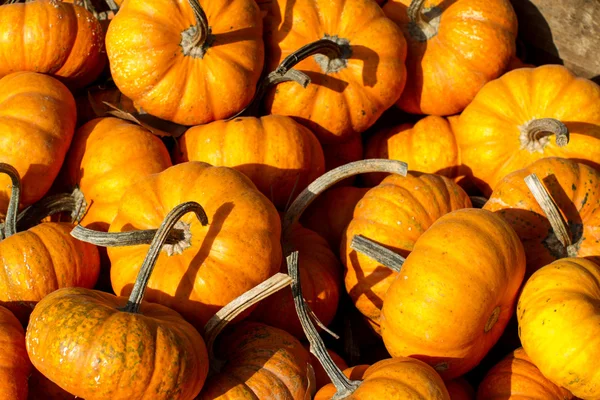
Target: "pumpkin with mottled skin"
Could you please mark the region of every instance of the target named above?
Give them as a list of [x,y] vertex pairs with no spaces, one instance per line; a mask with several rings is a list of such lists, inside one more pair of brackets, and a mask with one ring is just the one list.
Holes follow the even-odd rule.
[[523,349],[519,348],[510,354],[490,370],[481,383],[478,389],[477,396],[478,400],[502,399],[511,400],[521,399],[542,400],[569,400],[573,399],[573,395],[565,389],[561,388],[549,381],[531,361]]
[[565,258],[556,261],[540,269],[532,275],[523,288],[517,308],[517,315],[519,326],[519,334],[524,350],[545,377],[555,384],[566,389],[578,398],[587,399],[600,399],[600,370],[596,367],[600,350],[599,332],[600,308],[600,265],[583,258]]
[[[539,160],[525,168],[514,172],[505,177],[497,186],[484,208],[500,215],[514,228],[524,245],[527,256],[528,276],[542,267],[560,258],[569,256],[586,257],[600,263],[600,194],[597,190],[600,186],[600,172],[586,165],[567,159],[551,157]],[[524,178],[535,173],[542,182],[564,216],[572,235],[573,245],[566,248],[561,244],[553,230],[546,215],[525,183]]]
[[[450,115],[459,113],[468,105],[485,83],[502,75],[516,51],[517,17],[509,0],[388,0],[383,9],[385,14],[401,27],[408,42],[407,69],[407,85],[397,105],[403,110],[415,114]],[[408,7],[412,3],[423,4],[418,8],[415,22],[410,20]]]
[[475,400],[475,391],[471,385],[463,378],[459,378],[446,382],[446,387],[449,393],[451,400]]
[[385,16],[381,9],[374,1],[354,0],[297,0],[290,4],[287,0],[276,0],[263,3],[266,12],[264,32],[268,70],[272,71],[289,55],[306,45],[324,38],[339,44],[339,54],[334,57],[330,54],[311,56],[298,63],[294,68],[307,74],[311,79],[311,83],[306,89],[294,82],[285,82],[272,89],[266,99],[266,106],[270,113],[292,116],[310,128],[322,143],[337,143],[346,142],[367,129],[399,98],[406,81],[406,71],[404,63],[406,55],[406,42],[399,28]]
[[28,353],[34,367],[65,390],[87,400],[99,400],[103,399],[126,400],[136,399],[145,400],[192,400],[200,392],[208,371],[208,358],[204,342],[199,333],[176,312],[161,305],[143,302],[139,313],[124,312],[118,309],[125,307],[129,299],[98,291],[79,288],[66,288],[51,293],[38,303],[31,316],[26,335]]
[[106,56],[104,52],[103,33],[100,23],[89,11],[82,7],[56,0],[38,0],[29,2],[0,5],[0,60],[0,77],[19,71],[32,71],[51,75],[71,87],[84,87],[96,79],[102,71],[106,63]]
[[28,400],[28,379],[32,369],[31,363],[27,354],[25,342],[25,333],[20,323],[10,311],[4,307],[0,307],[0,344],[2,351],[0,354],[0,398],[8,400]]
[[[30,205],[39,200],[46,194],[58,174],[72,139],[76,122],[75,100],[67,88],[57,80],[48,76],[32,72],[16,72],[0,79],[0,157],[0,161],[11,165],[18,171],[22,181],[21,203],[23,207]],[[0,218],[4,218],[10,195],[10,178],[0,174]]]
[[325,163],[322,148],[312,132],[289,117],[273,115],[259,118],[251,117],[242,117],[229,121],[218,121],[190,128],[179,140],[179,151],[176,158],[177,162],[194,161],[203,161],[215,166],[225,166],[233,168],[243,173],[250,178],[260,191],[280,209],[284,209],[308,184],[324,173]]
[[[183,228],[187,235],[180,244],[165,247],[158,257],[145,297],[149,301],[160,303],[179,312],[196,327],[201,328],[221,308],[235,298],[278,272],[281,264],[282,252],[280,241],[281,223],[275,207],[254,185],[244,174],[227,167],[214,167],[202,162],[188,162],[173,166],[160,173],[147,176],[132,184],[122,196],[116,216],[110,226],[109,232],[119,232],[143,229],[156,229],[169,211],[177,205],[189,201],[196,201],[202,205],[208,217],[209,225],[203,226],[191,215],[184,216],[177,227]],[[111,263],[111,279],[113,290],[120,295],[128,295],[131,291],[142,262],[148,250],[148,245],[109,247],[108,252]]]
[[514,310],[516,300],[525,272],[525,252],[517,235],[510,225],[499,216],[489,211],[477,209],[463,209],[446,214],[433,223],[429,229],[420,236],[404,263],[401,271],[385,295],[381,317],[382,336],[387,349],[393,357],[410,356],[423,360],[434,367],[446,381],[463,375],[478,364],[501,336]]
[[[539,159],[550,157],[561,157],[575,160],[600,170],[600,87],[592,81],[577,77],[561,65],[545,65],[535,68],[523,68],[514,70],[485,85],[461,115],[454,131],[461,151],[461,162],[471,170],[474,182],[487,198],[503,178],[510,173],[526,167]],[[556,141],[556,132],[544,131],[540,132],[534,128],[537,120],[550,118],[560,121],[568,131],[568,144],[561,147]]]
[[345,281],[346,289],[357,308],[368,320],[375,330],[379,331],[379,317],[385,294],[391,284],[398,277],[396,273],[372,259],[351,249],[350,245],[354,235],[361,235],[387,247],[405,257],[410,253],[419,238],[438,218],[452,211],[472,206],[469,197],[457,184],[445,177],[437,175],[415,173],[411,172],[405,177],[397,175],[390,175],[377,186],[369,190],[356,205],[352,220],[349,224],[342,239],[340,252],[345,268]]
[[250,400],[263,399],[286,400],[303,400],[311,398],[314,388],[314,372],[310,363],[309,354],[297,339],[285,331],[255,322],[243,322],[230,328],[219,336],[215,348],[215,355],[226,364],[218,372],[209,378],[198,400]]

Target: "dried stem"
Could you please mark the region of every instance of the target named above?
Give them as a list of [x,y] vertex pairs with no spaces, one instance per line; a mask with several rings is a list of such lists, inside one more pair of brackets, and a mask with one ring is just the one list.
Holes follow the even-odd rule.
[[404,257],[369,239],[361,235],[357,235],[352,238],[350,248],[376,261],[382,265],[396,272],[400,272],[405,259]]
[[479,209],[483,208],[486,203],[487,203],[488,199],[484,197],[478,196],[470,196],[470,199],[472,204],[474,208],[479,208]]
[[2,236],[2,239],[12,236],[17,232],[17,217],[20,200],[21,183],[18,171],[11,165],[4,163],[0,163],[0,173],[3,173],[9,176],[11,180],[11,195],[10,197],[3,231],[1,232]]
[[412,29],[410,29],[411,35],[420,41],[426,41],[431,38],[437,34],[437,30],[428,22],[423,18],[423,7],[426,0],[412,0],[407,10],[408,16],[410,23]]
[[530,142],[538,142],[541,138],[553,135],[555,135],[556,144],[560,147],[564,147],[569,143],[570,135],[567,127],[559,120],[551,118],[542,118],[533,120],[527,124],[527,135]]
[[[71,232],[71,236],[81,241],[93,244],[102,247],[115,247],[130,246],[146,244],[150,244],[157,233],[158,229],[138,230],[123,232],[105,232],[92,230],[77,224]],[[180,229],[173,229],[168,232],[165,244],[176,244],[185,239],[184,231]]]

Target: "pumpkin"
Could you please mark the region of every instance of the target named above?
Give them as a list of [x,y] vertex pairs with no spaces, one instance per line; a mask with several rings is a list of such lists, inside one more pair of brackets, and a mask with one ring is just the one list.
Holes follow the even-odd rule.
[[565,388],[578,398],[589,399],[600,398],[600,376],[597,368],[593,367],[597,362],[600,346],[598,340],[598,321],[600,313],[598,306],[600,299],[600,265],[582,258],[565,258],[556,261],[536,271],[527,282],[522,291],[517,308],[517,316],[519,324],[519,334],[524,350],[545,377],[558,386]]
[[[110,226],[109,231],[114,235],[120,232],[149,229],[156,229],[169,210],[178,204],[188,201],[195,201],[202,204],[208,216],[209,225],[203,226],[189,216],[184,217],[177,228],[182,230],[183,236],[178,242],[169,244],[159,254],[154,273],[148,283],[146,299],[172,308],[180,313],[196,327],[201,328],[216,311],[233,299],[277,272],[281,263],[281,224],[275,207],[256,188],[248,178],[239,172],[227,167],[214,167],[202,162],[188,162],[173,166],[160,173],[147,176],[132,184],[125,192],[121,198],[116,216]],[[113,290],[120,295],[128,295],[131,291],[143,259],[148,250],[147,243],[130,246],[108,247],[108,253],[111,263],[111,279]]]
[[405,85],[406,75],[404,62],[406,55],[406,43],[399,28],[383,14],[382,10],[374,1],[354,0],[296,0],[292,5],[286,0],[278,0],[262,4],[266,12],[264,34],[268,58],[266,63],[269,71],[274,70],[284,59],[292,54],[302,61],[294,68],[309,75],[312,84],[305,89],[293,82],[283,83],[272,89],[265,100],[269,113],[292,116],[312,130],[322,143],[338,143],[347,142],[371,126],[399,97]]
[[[524,245],[527,257],[528,275],[542,267],[560,258],[569,257],[588,257],[600,263],[600,234],[598,230],[600,226],[600,195],[597,190],[600,185],[600,172],[586,165],[567,159],[551,157],[539,160],[525,168],[511,173],[499,182],[484,208],[500,215],[514,228]],[[564,215],[566,222],[561,216],[557,222],[542,208],[525,182],[525,178],[534,173],[549,192],[551,207],[555,209],[559,216]],[[560,228],[567,233],[568,243],[562,243]]]
[[[370,365],[363,364],[350,367],[342,368],[338,366],[340,370],[343,370],[343,374],[351,381],[356,381],[362,379],[366,370],[370,367]],[[337,390],[334,384],[329,380],[331,382],[319,389],[315,396],[314,400],[331,400],[336,393]],[[320,369],[323,369],[322,365]]]
[[252,99],[263,67],[264,57],[264,46],[262,40],[262,21],[259,9],[253,0],[202,0],[202,4],[197,0],[158,0],[150,2],[142,0],[127,1],[122,4],[117,14],[110,24],[106,37],[106,46],[113,79],[120,91],[151,115],[183,125],[197,125],[232,116],[249,104]]
[[9,165],[0,163],[0,172],[9,176],[13,182],[13,190],[2,234],[3,239],[0,243],[1,268],[6,272],[0,275],[0,305],[10,309],[25,326],[33,306],[45,296],[59,288],[75,286],[93,288],[98,278],[100,266],[98,251],[94,245],[79,241],[69,236],[74,224],[63,222],[44,222],[17,233],[16,212],[19,201],[20,181],[18,172]]
[[20,323],[8,309],[0,306],[0,344],[2,347],[2,368],[0,368],[0,398],[14,400],[26,400],[28,397],[28,380],[32,367],[28,357],[25,345],[25,333]]
[[536,68],[522,68],[508,72],[500,78],[485,85],[461,115],[454,131],[461,151],[462,164],[471,169],[474,182],[483,192],[487,198],[503,178],[510,173],[526,167],[539,159],[547,157],[561,157],[576,160],[600,170],[600,86],[589,80],[578,78],[561,65],[547,65]]
[[[41,199],[50,188],[60,169],[73,136],[76,120],[75,102],[69,90],[61,83],[52,77],[32,72],[16,72],[0,79],[2,90],[0,94],[0,162],[12,165],[18,172],[22,179],[21,206],[28,206]],[[4,217],[10,197],[10,179],[6,176],[0,176],[0,218]]]
[[249,177],[263,194],[272,200],[279,209],[283,209],[290,201],[311,182],[324,172],[325,164],[322,148],[313,133],[289,117],[274,115],[260,117],[240,117],[230,121],[218,121],[190,128],[179,140],[180,152],[176,158],[177,162],[194,161],[202,161],[217,166],[227,166],[237,170]]
[[98,20],[83,7],[54,0],[37,0],[32,2],[5,4],[0,7],[0,32],[4,32],[0,39],[0,57],[3,61],[0,65],[0,77],[19,71],[31,71],[52,75],[71,87],[78,88],[86,86],[96,79],[105,67],[106,59],[103,49],[103,37],[102,28]]
[[360,312],[366,317],[375,330],[379,332],[379,317],[385,294],[389,287],[396,278],[398,274],[372,259],[354,250],[351,245],[354,236],[361,235],[389,248],[402,256],[406,256],[412,251],[416,241],[438,218],[452,211],[472,206],[469,197],[458,185],[446,177],[430,174],[423,174],[411,172],[405,177],[394,175],[388,176],[377,186],[368,191],[355,207],[353,217],[346,230],[341,242],[340,252],[345,268],[345,284],[347,292]]
[[[322,145],[323,151],[325,158],[325,171],[329,171],[345,164],[363,159],[363,144],[361,136],[359,135],[345,142],[341,143],[327,144]],[[352,185],[355,181],[354,177],[340,182],[335,186],[345,186]]]
[[[314,354],[310,353],[310,362],[314,370],[315,374],[316,389],[318,390],[331,382],[329,377],[317,358]],[[348,369],[348,366],[344,359],[332,350],[327,349],[327,353],[335,364],[339,369],[344,370]],[[308,351],[310,351],[310,347],[308,344],[304,344],[304,348]]]
[[142,127],[117,118],[95,118],[77,130],[66,158],[62,177],[64,183],[70,186],[77,186],[83,191],[89,206],[81,224],[92,229],[106,231],[116,215],[120,199],[125,191],[136,181],[146,176],[160,172],[171,166],[171,160],[167,149],[160,139]]
[[[434,116],[428,116],[414,124],[406,123],[390,127],[386,127],[375,132],[367,141],[365,152],[365,158],[383,158],[401,160],[408,163],[410,170],[441,175],[451,178],[459,176],[460,158],[459,149],[450,124],[445,118]],[[370,187],[379,184],[384,177],[380,175],[367,175],[363,178]]]
[[537,367],[533,364],[523,349],[519,348],[510,354],[490,370],[478,388],[477,399],[481,400],[494,399],[518,399],[523,398],[545,400],[568,400],[573,399],[573,395],[566,390],[557,386],[544,377]]
[[[303,256],[300,262],[300,268],[305,300],[318,319],[326,326],[331,323],[337,311],[341,289],[341,263],[323,238],[315,232],[296,224],[290,233],[289,239],[296,249],[302,252]],[[286,289],[274,294],[262,301],[252,315],[253,319],[274,327],[279,328],[301,339],[305,336],[295,311],[291,290]],[[286,271],[286,265],[282,262],[282,271]]]
[[475,392],[472,386],[463,378],[458,378],[445,383],[451,400],[475,400]]
[[132,294],[129,298],[119,297],[103,292],[81,288],[64,288],[50,294],[37,304],[31,316],[26,335],[27,352],[35,368],[67,392],[86,399],[149,399],[192,400],[200,392],[208,372],[208,356],[204,342],[199,333],[176,312],[161,305],[142,301],[153,267],[170,231],[184,214],[194,211],[203,224],[207,223],[205,213],[197,203],[189,202],[177,206],[169,213],[155,236],[142,266]]
[[497,78],[505,71],[516,52],[517,18],[509,0],[389,0],[383,8],[385,14],[402,28],[408,44],[407,67],[407,85],[397,104],[402,110],[414,114],[451,115],[461,112],[473,99],[479,90],[489,81]]
[[397,278],[389,287],[384,299],[381,315],[382,336],[387,349],[393,357],[410,356],[421,359],[434,367],[446,381],[461,376],[477,365],[501,336],[514,310],[517,295],[525,273],[525,253],[517,235],[510,225],[499,216],[489,211],[477,209],[465,209],[451,212],[438,219],[416,242],[412,251],[407,257]]
[[304,226],[316,232],[321,236],[326,239],[332,249],[339,250],[340,243],[345,230],[352,219],[354,211],[356,205],[370,189],[368,188],[359,188],[351,186],[343,186],[330,189],[317,199],[306,211],[303,216],[301,221]]

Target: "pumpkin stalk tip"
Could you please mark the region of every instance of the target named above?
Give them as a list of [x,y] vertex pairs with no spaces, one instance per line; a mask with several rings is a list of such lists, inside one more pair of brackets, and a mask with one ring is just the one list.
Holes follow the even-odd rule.
[[405,258],[398,254],[375,242],[361,235],[357,235],[352,238],[350,248],[378,262],[382,265],[392,270],[397,273],[401,271]]
[[566,125],[557,119],[549,118],[532,119],[520,127],[521,135],[520,134],[521,147],[530,151],[531,152],[543,152],[543,150],[549,141],[549,137],[553,135],[555,136],[555,141],[557,146],[562,147],[566,146],[569,142],[570,138],[570,133]]
[[2,235],[2,240],[13,235],[17,232],[17,218],[20,201],[21,185],[21,181],[19,173],[13,166],[6,163],[0,163],[0,173],[3,173],[9,176],[11,180],[11,194],[5,219],[4,227],[1,233]]
[[192,26],[181,33],[181,45],[184,55],[196,58],[203,58],[207,49],[212,43],[214,39],[211,32],[211,29],[208,23],[208,19],[198,0],[188,0],[188,2],[193,11],[196,23],[196,25]]
[[412,37],[419,41],[424,42],[434,37],[437,33],[437,27],[424,19],[423,10],[425,0],[412,0],[407,10],[409,21],[409,31]]

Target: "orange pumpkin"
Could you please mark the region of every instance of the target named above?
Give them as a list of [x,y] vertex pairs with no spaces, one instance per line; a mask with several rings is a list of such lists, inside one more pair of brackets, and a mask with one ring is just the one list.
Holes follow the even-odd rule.
[[103,48],[103,34],[99,21],[83,7],[54,0],[37,0],[32,2],[5,4],[0,7],[0,30],[3,34],[0,38],[0,57],[3,61],[0,65],[0,77],[19,71],[30,71],[49,74],[59,79],[69,86],[77,88],[86,86],[97,78],[105,66],[106,58]]
[[[511,173],[499,182],[484,208],[499,214],[514,228],[524,245],[527,257],[528,275],[542,267],[560,258],[569,257],[586,257],[600,263],[600,231],[600,195],[597,190],[600,185],[600,172],[588,166],[571,160],[551,157],[539,160],[525,168]],[[570,243],[565,246],[546,213],[537,202],[532,192],[528,188],[524,178],[534,173],[543,183],[558,208],[558,213],[566,216],[566,221],[562,222],[566,231],[570,236]]]
[[135,288],[129,299],[98,291],[80,288],[67,288],[58,290],[48,295],[37,304],[31,316],[26,335],[27,352],[35,368],[63,389],[79,397],[91,400],[109,399],[122,400],[127,399],[192,400],[200,391],[208,373],[208,356],[204,342],[199,333],[176,312],[164,306],[142,301],[155,262],[171,230],[183,215],[193,211],[203,224],[207,223],[205,213],[197,203],[189,202],[177,206],[169,213],[154,237],[135,284]]
[[[17,72],[0,79],[0,144],[0,161],[14,166],[22,178],[21,206],[28,206],[41,199],[50,188],[60,169],[73,136],[76,120],[76,111],[73,97],[67,88],[54,78],[44,75],[31,72]],[[4,217],[10,195],[10,178],[0,175],[0,218]]]
[[197,125],[232,116],[249,104],[252,99],[263,67],[264,57],[264,46],[262,40],[262,21],[259,9],[254,0],[157,0],[150,2],[143,0],[128,0],[122,4],[117,14],[110,24],[106,37],[106,45],[113,79],[120,91],[151,115],[185,125]]
[[506,400],[527,398],[528,399],[551,400],[569,400],[573,399],[573,395],[566,390],[557,386],[544,377],[537,367],[533,364],[523,349],[519,348],[510,354],[490,370],[481,383],[478,389],[477,400],[498,399],[506,399]]
[[[329,377],[317,358],[314,354],[310,353],[310,362],[313,368],[315,373],[316,385],[316,389],[319,390],[324,386],[332,382]],[[327,352],[332,360],[339,369],[344,370],[348,369],[348,366],[344,359],[332,350],[328,349],[327,348]],[[310,346],[308,344],[304,344],[304,348],[308,351],[310,350]]]
[[517,316],[519,324],[519,334],[524,350],[543,375],[556,385],[566,389],[579,398],[588,399],[600,398],[600,376],[596,367],[600,349],[598,338],[600,311],[598,307],[600,300],[600,265],[582,258],[565,258],[554,262],[536,271],[527,282],[522,290],[517,309]]
[[95,118],[77,130],[66,158],[62,177],[65,184],[79,187],[86,197],[89,206],[81,224],[92,229],[106,231],[116,215],[120,199],[125,191],[136,181],[146,176],[160,172],[172,165],[168,151],[160,139],[138,125],[116,118]]
[[[336,313],[340,296],[341,286],[341,266],[340,262],[325,240],[315,232],[296,224],[290,233],[289,240],[296,249],[302,252],[303,256],[300,261],[300,270],[304,296],[306,301],[319,320],[326,326],[331,323]],[[251,318],[271,326],[279,328],[301,339],[305,336],[301,325],[296,315],[291,290],[284,289],[263,300],[253,314]],[[283,262],[282,271],[286,271],[286,266]]]
[[461,150],[461,162],[472,171],[474,182],[488,198],[502,178],[510,173],[526,167],[535,161],[547,157],[560,157],[572,159],[600,170],[600,86],[589,80],[576,77],[564,67],[557,65],[546,65],[535,68],[524,68],[510,71],[500,78],[485,85],[462,114],[454,131]]
[[445,177],[430,174],[410,173],[405,177],[394,175],[388,176],[377,186],[368,191],[355,207],[353,218],[349,224],[342,239],[340,252],[345,268],[345,281],[346,289],[357,308],[368,320],[376,331],[379,331],[379,317],[385,294],[389,287],[396,278],[398,274],[370,258],[352,249],[351,243],[355,235],[361,235],[389,248],[402,256],[408,255],[419,238],[438,218],[452,211],[472,206],[469,197],[457,184]]
[[[109,231],[114,233],[157,228],[168,211],[176,205],[188,201],[195,201],[202,204],[208,216],[209,225],[203,226],[190,216],[184,217],[178,227],[183,230],[184,236],[178,243],[165,247],[158,257],[154,273],[148,284],[146,299],[168,306],[181,313],[188,321],[200,328],[222,307],[241,294],[278,272],[281,262],[281,224],[275,207],[256,188],[248,178],[239,172],[227,167],[214,167],[201,162],[188,162],[171,167],[160,173],[145,177],[130,186],[121,198],[117,214],[110,226]],[[148,244],[108,248],[108,254],[111,261],[111,279],[113,290],[120,295],[126,295],[130,293],[141,263],[148,249]]]
[[484,84],[499,77],[506,69],[511,59],[516,54],[517,18],[509,0],[389,0],[383,8],[385,14],[401,27],[408,43],[407,68],[407,85],[397,105],[403,110],[413,114],[451,115],[461,112],[471,101]]
[[273,70],[287,57],[294,52],[302,61],[294,67],[311,77],[311,83],[306,89],[294,82],[283,83],[272,89],[266,99],[266,105],[270,113],[292,116],[310,128],[322,143],[337,143],[346,142],[367,129],[398,99],[405,85],[406,75],[404,62],[406,55],[406,43],[399,28],[383,14],[382,10],[374,1],[354,0],[296,0],[293,4],[285,0],[277,0],[263,4],[266,12],[264,35],[268,58],[267,62],[268,70]]
[[0,345],[2,346],[0,376],[0,398],[14,400],[24,400],[28,399],[28,380],[32,367],[28,357],[25,345],[25,333],[20,323],[8,309],[0,306]]
[[324,172],[325,164],[322,148],[313,133],[289,117],[272,115],[259,118],[251,117],[242,117],[229,121],[216,121],[206,125],[202,125],[191,128],[179,139],[180,152],[176,158],[178,162],[193,161],[203,161],[215,166],[224,166],[231,167],[243,173],[250,178],[261,192],[270,199],[280,209],[284,209],[287,204],[311,182]]
[[69,235],[74,224],[63,222],[44,222],[17,233],[16,211],[19,200],[20,179],[16,170],[9,165],[0,163],[0,172],[9,176],[13,182],[13,190],[2,235],[3,239],[0,243],[1,268],[6,272],[0,275],[0,305],[7,307],[25,325],[35,304],[50,293],[60,288],[73,286],[91,288],[96,284],[100,268],[98,251],[95,246],[75,239]]
[[452,212],[441,217],[417,240],[412,251],[407,257],[397,278],[390,286],[384,298],[381,319],[382,336],[387,349],[393,357],[410,356],[423,360],[434,367],[444,379],[449,380],[462,375],[477,365],[498,340],[513,313],[517,295],[525,273],[525,253],[517,235],[508,223],[494,213],[478,209],[465,209]]
[[[406,123],[379,130],[366,142],[365,158],[383,158],[401,160],[407,163],[411,171],[439,174],[453,179],[459,175],[460,159],[460,152],[450,124],[445,118],[434,116],[428,116],[414,124]],[[384,176],[380,175],[367,175],[363,178],[369,186],[374,186],[380,183]]]
[[463,378],[459,378],[446,382],[446,387],[450,396],[451,400],[475,400],[475,392],[472,386]]

